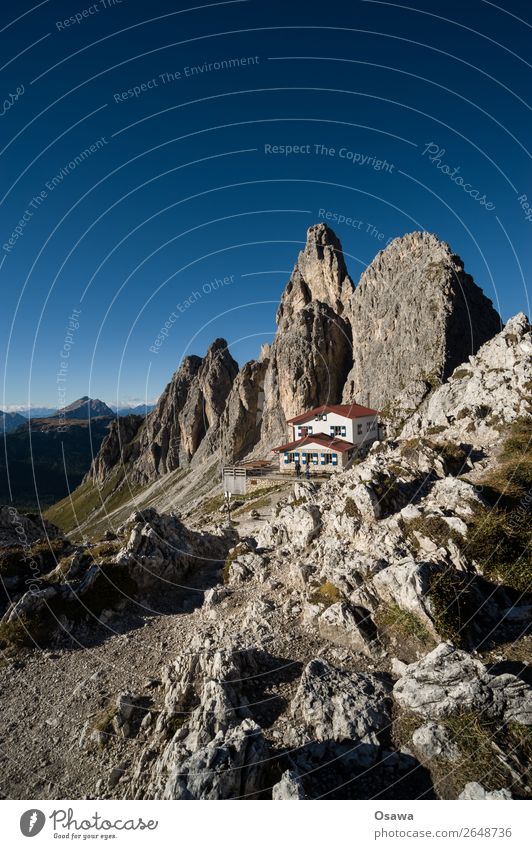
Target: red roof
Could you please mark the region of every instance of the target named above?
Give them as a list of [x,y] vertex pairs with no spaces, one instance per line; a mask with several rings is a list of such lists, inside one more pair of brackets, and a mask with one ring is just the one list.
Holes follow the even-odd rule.
[[304,446],[315,443],[323,447],[334,450],[342,453],[355,447],[354,444],[336,437],[331,437],[321,433],[308,435],[298,440],[271,449],[275,452],[291,451]]
[[315,418],[316,415],[320,415],[326,413],[335,413],[343,417],[351,419],[355,419],[359,417],[370,416],[374,416],[378,415],[378,411],[374,409],[366,407],[353,403],[354,404],[334,405],[323,405],[301,414],[287,421],[290,424],[296,424],[308,421]]

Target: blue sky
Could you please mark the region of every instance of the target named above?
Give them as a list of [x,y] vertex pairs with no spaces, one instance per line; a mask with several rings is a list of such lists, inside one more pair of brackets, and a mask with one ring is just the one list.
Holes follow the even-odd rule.
[[[424,0],[402,4],[354,1],[334,4],[248,0],[219,4],[121,1],[23,3],[5,7],[1,24],[3,113],[0,118],[2,180],[0,274],[3,383],[0,410],[20,405],[54,405],[62,388],[68,402],[86,393],[112,403],[156,398],[186,353],[203,354],[212,338],[223,335],[240,364],[253,357],[274,334],[276,306],[310,225],[327,214],[343,245],[354,281],[389,239],[418,228],[433,231],[450,244],[505,318],[520,310],[529,311],[526,283],[531,251],[530,110],[532,16],[527,2],[448,2],[443,6]],[[168,331],[163,330],[172,312],[178,316]]]

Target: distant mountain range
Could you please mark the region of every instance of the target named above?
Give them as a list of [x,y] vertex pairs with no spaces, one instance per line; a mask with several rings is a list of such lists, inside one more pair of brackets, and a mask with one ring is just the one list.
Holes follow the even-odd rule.
[[87,396],[83,397],[73,402],[69,405],[58,410],[53,418],[70,419],[77,419],[86,420],[103,416],[112,418],[115,414],[111,408],[104,402],[98,399],[92,399]]
[[14,412],[6,412],[0,411],[0,433],[9,433],[15,430],[21,426],[27,423],[27,421],[21,414]]
[[[23,509],[35,510],[38,505],[47,506],[63,498],[80,484],[101,444],[113,420],[132,414],[143,416],[153,409],[152,405],[143,404],[132,407],[112,408],[101,400],[83,396],[60,410],[43,407],[14,412],[0,412],[0,434],[4,434],[4,440],[0,454],[0,504],[10,502]],[[135,423],[136,428],[140,420],[136,418]],[[40,494],[37,502],[36,490]]]
[[[60,411],[55,407],[37,407],[23,407],[6,413],[0,412],[0,433],[3,429],[3,416],[9,417],[9,421],[13,421],[15,425],[6,424],[6,433],[25,423],[29,419],[37,419],[48,418],[54,416]],[[90,401],[91,405],[104,405],[108,411],[104,413],[91,412],[91,417],[98,415],[113,415],[124,416],[132,414],[139,415],[145,415],[153,410],[155,406],[154,404],[141,404],[133,406],[126,405],[119,407],[115,405],[107,405],[99,399],[89,399],[87,395],[75,401],[65,409],[75,409]],[[97,406],[93,407],[97,410]]]

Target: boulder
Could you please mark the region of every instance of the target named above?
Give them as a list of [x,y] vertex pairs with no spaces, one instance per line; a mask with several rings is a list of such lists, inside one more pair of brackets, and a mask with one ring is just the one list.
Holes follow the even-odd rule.
[[368,611],[360,607],[350,605],[344,602],[338,602],[328,607],[318,618],[318,629],[321,637],[338,645],[348,647],[354,651],[371,656],[378,650],[377,633],[375,626]]
[[321,741],[333,740],[339,742],[350,740],[357,740],[378,747],[377,733],[388,726],[390,719],[390,688],[383,678],[372,674],[342,672],[320,659],[314,659],[306,667],[301,678],[296,694],[291,704],[291,714],[302,722],[314,740]]
[[283,774],[279,782],[274,785],[272,789],[272,800],[302,800],[307,798],[298,772],[294,770],[286,770]]
[[505,788],[498,790],[491,791],[487,790],[479,782],[470,782],[465,786],[463,791],[459,794],[458,798],[464,800],[498,800],[500,801],[509,800],[513,798],[509,790]]
[[532,724],[532,688],[519,678],[511,674],[491,675],[481,661],[447,643],[442,643],[421,660],[408,666],[404,674],[396,683],[393,690],[394,698],[403,709],[411,711],[427,719],[434,720],[464,713],[481,713],[487,718],[499,718],[527,726]]
[[460,753],[458,748],[453,742],[448,732],[443,725],[432,722],[429,722],[416,729],[412,736],[412,741],[415,748],[423,758],[428,759],[439,758],[443,760],[456,761],[460,759]]

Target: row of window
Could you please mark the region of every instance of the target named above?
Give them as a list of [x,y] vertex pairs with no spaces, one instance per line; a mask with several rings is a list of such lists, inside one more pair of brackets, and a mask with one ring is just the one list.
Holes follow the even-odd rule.
[[[330,433],[330,436],[345,437],[347,436],[347,429],[346,425],[330,425],[329,429]],[[301,438],[313,434],[313,427],[305,425],[306,426],[298,426],[298,437]],[[366,433],[376,429],[377,425],[375,420],[366,423]],[[363,435],[363,423],[357,423],[357,435]]]
[[337,453],[325,452],[285,452],[284,457],[284,461],[285,465],[299,462],[303,465],[338,465],[338,457]]

